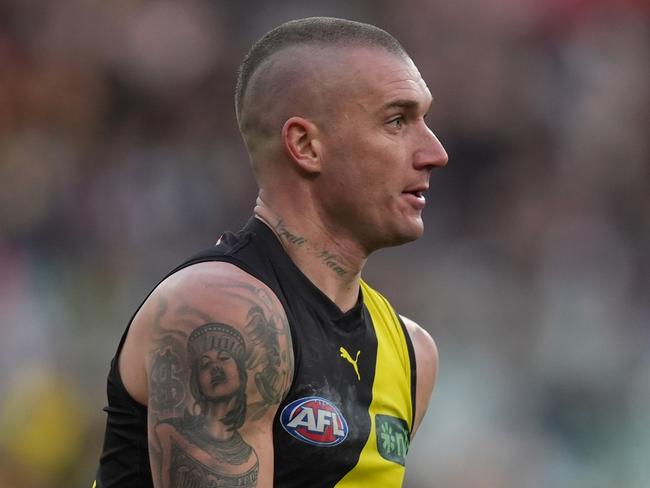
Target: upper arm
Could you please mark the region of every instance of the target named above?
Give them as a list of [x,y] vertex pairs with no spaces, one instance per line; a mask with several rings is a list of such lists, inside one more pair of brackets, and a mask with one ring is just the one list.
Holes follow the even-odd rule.
[[225,263],[203,263],[180,271],[161,284],[147,301],[138,320],[142,322],[148,336],[145,366],[148,385],[148,434],[152,473],[155,488],[225,486],[272,487],[273,471],[272,422],[277,408],[290,386],[293,374],[293,356],[290,333],[285,313],[277,298],[264,284],[232,265]]
[[416,415],[412,432],[412,436],[414,436],[426,412],[437,377],[439,360],[437,347],[434,340],[429,333],[415,322],[403,316],[400,316],[405,325],[411,339],[413,345],[416,361],[417,376],[416,397]]

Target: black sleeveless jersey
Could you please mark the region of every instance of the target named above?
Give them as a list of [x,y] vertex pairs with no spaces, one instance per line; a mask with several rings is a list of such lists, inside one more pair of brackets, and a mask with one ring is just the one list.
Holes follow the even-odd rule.
[[[416,367],[413,347],[405,327],[389,303],[362,280],[359,301],[353,309],[344,313],[295,266],[270,228],[253,217],[240,233],[225,233],[215,246],[196,255],[172,271],[168,276],[185,267],[205,261],[222,261],[232,263],[267,285],[275,294],[284,307],[291,331],[295,364],[293,384],[279,407],[273,424],[274,463],[274,488],[325,488],[398,487],[402,485],[405,461],[415,414]],[[147,444],[147,408],[130,397],[121,380],[117,360],[128,330],[127,326],[110,367],[107,390],[108,397],[106,434],[95,487],[100,488],[152,487]]]

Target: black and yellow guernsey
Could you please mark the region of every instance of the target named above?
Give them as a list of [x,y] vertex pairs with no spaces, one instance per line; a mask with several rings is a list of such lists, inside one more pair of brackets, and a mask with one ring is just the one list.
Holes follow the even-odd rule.
[[[279,407],[273,424],[274,464],[274,488],[359,488],[371,486],[385,488],[402,486],[405,461],[415,414],[416,372],[413,346],[403,323],[385,298],[362,281],[358,304],[345,314],[295,266],[270,228],[254,217],[239,233],[225,233],[215,246],[194,256],[169,274],[199,262],[220,261],[232,263],[266,284],[277,296],[285,310],[291,330],[295,363],[294,380],[286,397]],[[97,488],[123,488],[152,486],[147,447],[146,408],[131,398],[122,384],[117,367],[117,358],[126,336],[125,330],[109,374],[106,436],[96,483]]]

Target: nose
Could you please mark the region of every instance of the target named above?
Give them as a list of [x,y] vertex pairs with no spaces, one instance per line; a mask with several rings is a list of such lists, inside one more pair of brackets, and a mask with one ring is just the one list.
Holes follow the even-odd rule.
[[448,161],[448,155],[442,144],[436,136],[424,122],[422,125],[422,134],[418,146],[419,146],[414,156],[414,167],[417,169],[432,169],[438,167],[445,167]]

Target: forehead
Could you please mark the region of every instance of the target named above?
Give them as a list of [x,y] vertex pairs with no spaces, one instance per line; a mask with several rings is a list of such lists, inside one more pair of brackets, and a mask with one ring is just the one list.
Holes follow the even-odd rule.
[[359,48],[348,51],[345,56],[345,64],[348,68],[346,83],[351,101],[362,105],[368,109],[379,107],[396,100],[409,100],[427,108],[431,101],[431,94],[419,71],[411,59],[380,50],[368,48]]
[[202,360],[202,358],[211,357],[217,355],[222,352],[229,352],[225,349],[221,348],[216,348],[210,349],[202,353],[200,357]]

